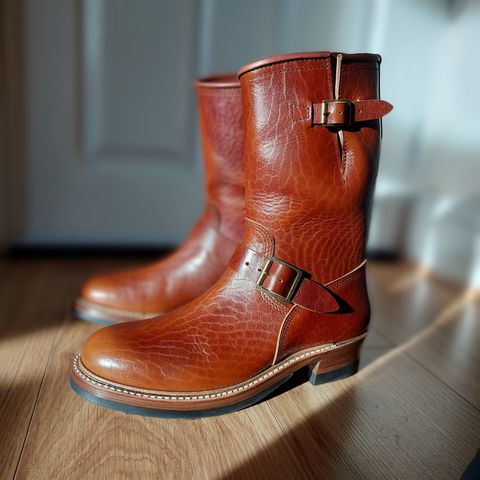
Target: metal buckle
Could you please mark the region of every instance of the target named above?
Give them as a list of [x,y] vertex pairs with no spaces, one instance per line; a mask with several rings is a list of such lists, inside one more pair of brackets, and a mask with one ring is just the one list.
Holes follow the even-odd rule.
[[[335,126],[349,126],[352,122],[353,107],[353,102],[349,100],[324,100],[321,102],[320,119],[320,125]],[[340,123],[328,123],[328,117],[330,113],[328,110],[328,105],[332,104],[337,103],[346,105],[344,122]]]
[[[273,297],[282,302],[286,303],[290,303],[294,296],[301,281],[304,276],[305,272],[298,268],[293,265],[272,256],[268,259],[263,267],[259,277],[256,283],[257,288]],[[268,274],[270,268],[273,263],[276,263],[288,267],[296,272],[296,276],[286,296],[281,295],[271,291],[263,287],[263,283]]]

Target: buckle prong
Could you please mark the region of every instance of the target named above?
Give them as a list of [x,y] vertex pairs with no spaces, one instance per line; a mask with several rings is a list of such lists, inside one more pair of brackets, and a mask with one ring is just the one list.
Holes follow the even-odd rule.
[[[343,100],[340,99],[336,100],[323,100],[320,105],[321,105],[320,114],[320,120],[319,125],[328,126],[349,126],[352,122],[352,117],[354,105],[351,100]],[[345,105],[345,117],[341,123],[331,123],[328,121],[328,117],[331,112],[329,111],[328,106],[331,104],[337,104],[335,103]]]
[[[297,267],[273,256],[272,256],[267,259],[264,265],[258,278],[256,284],[257,288],[262,291],[276,299],[284,303],[291,303],[292,300],[296,292],[298,287],[302,280],[305,274],[305,272]],[[296,276],[286,296],[281,295],[271,291],[264,287],[263,284],[266,278],[273,263],[276,263],[288,267],[296,272]]]

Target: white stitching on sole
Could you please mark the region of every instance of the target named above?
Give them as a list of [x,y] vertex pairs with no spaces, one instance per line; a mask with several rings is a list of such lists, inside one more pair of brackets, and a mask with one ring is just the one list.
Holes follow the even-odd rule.
[[73,363],[73,371],[86,382],[98,387],[118,392],[150,399],[165,400],[189,400],[199,400],[223,397],[238,393],[240,391],[245,390],[269,378],[283,369],[290,365],[313,355],[336,349],[362,339],[366,336],[366,333],[362,335],[346,341],[335,344],[327,344],[319,348],[301,353],[292,358],[282,362],[258,378],[243,385],[236,386],[229,390],[217,393],[200,395],[195,393],[180,396],[170,395],[160,395],[144,393],[130,389],[125,389],[116,387],[107,383],[101,383],[94,380],[86,375],[80,370],[79,365],[81,355],[77,354],[74,358]]

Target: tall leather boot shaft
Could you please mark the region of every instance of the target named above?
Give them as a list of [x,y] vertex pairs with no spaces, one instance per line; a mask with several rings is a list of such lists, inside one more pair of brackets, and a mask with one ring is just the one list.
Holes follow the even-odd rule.
[[[275,254],[311,274],[317,281],[325,283],[341,276],[358,266],[365,257],[365,243],[368,211],[377,169],[380,137],[380,121],[377,117],[361,123],[342,124],[331,118],[328,126],[317,125],[314,116],[320,112],[323,101],[337,98],[355,101],[377,99],[379,92],[379,70],[380,58],[376,55],[344,55],[340,57],[332,53],[321,53],[314,56],[301,54],[260,62],[244,67],[240,73],[246,117],[246,177],[248,193],[246,207],[246,218],[257,222],[275,236]],[[363,107],[359,104],[345,108],[345,113],[353,115]]]
[[234,74],[226,74],[199,80],[196,84],[206,180],[206,205],[203,213],[194,226],[187,240],[172,254],[166,258],[141,268],[98,275],[90,279],[82,289],[81,296],[74,305],[75,313],[82,318],[103,323],[112,323],[149,318],[161,315],[195,298],[209,288],[222,275],[235,248],[242,238],[244,227],[243,119],[239,82]]
[[237,242],[243,235],[245,211],[244,206],[244,200],[245,196],[243,150],[244,141],[243,132],[243,119],[239,81],[228,75],[211,77],[198,81],[196,85],[205,174],[205,187],[207,199],[207,203],[216,207],[220,218],[219,230],[221,234]]

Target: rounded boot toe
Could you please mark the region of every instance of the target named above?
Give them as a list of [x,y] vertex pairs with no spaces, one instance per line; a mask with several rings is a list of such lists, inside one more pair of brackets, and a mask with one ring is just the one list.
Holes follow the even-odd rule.
[[99,275],[91,278],[84,284],[81,290],[81,298],[89,302],[107,307],[118,308],[119,292],[120,287],[114,283],[110,277],[106,275],[103,276]]
[[136,385],[136,379],[138,371],[138,365],[134,358],[134,351],[128,341],[128,336],[125,336],[125,325],[119,324],[99,329],[88,338],[83,347],[81,355],[81,360],[84,366],[91,372],[97,376],[112,382],[128,385]]

